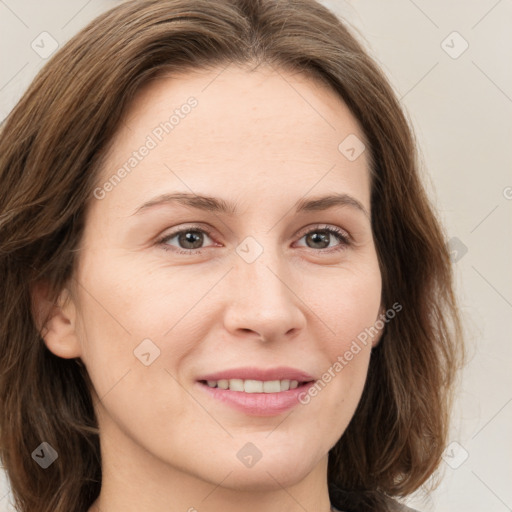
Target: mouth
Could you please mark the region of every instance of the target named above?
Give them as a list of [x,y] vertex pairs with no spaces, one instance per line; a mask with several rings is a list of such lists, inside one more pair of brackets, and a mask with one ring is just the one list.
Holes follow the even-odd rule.
[[300,403],[299,399],[314,383],[316,379],[307,373],[291,368],[281,367],[272,369],[240,368],[203,376],[196,383],[202,392],[207,394],[213,401],[212,403],[219,407],[227,406],[245,414],[256,416],[271,416],[280,414],[296,406]]
[[207,386],[210,388],[249,393],[268,393],[266,394],[284,392],[302,387],[314,381],[311,380],[307,381],[300,381],[287,379],[277,380],[268,380],[266,381],[250,379],[221,379],[219,380],[200,380],[199,383]]

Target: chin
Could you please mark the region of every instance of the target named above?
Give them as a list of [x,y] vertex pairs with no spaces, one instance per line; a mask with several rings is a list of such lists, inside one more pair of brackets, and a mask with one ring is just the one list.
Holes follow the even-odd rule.
[[291,487],[303,480],[314,468],[304,466],[299,467],[295,464],[281,464],[272,465],[262,465],[259,469],[255,467],[249,469],[243,468],[233,471],[223,484],[224,487],[239,491],[254,492],[260,492],[278,490],[282,490],[283,487]]
[[[295,450],[289,454],[281,451],[266,454],[262,453],[261,458],[251,466],[246,467],[238,458],[234,465],[231,461],[221,472],[225,474],[231,473],[222,486],[240,491],[265,491],[278,490],[288,486],[292,486],[298,483],[309,475],[319,463],[318,458],[309,457],[300,450]],[[218,466],[212,478],[218,481],[218,476],[221,471]]]

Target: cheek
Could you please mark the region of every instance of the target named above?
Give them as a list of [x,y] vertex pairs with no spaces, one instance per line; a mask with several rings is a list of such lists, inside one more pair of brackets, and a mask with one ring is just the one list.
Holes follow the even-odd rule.
[[307,305],[318,317],[330,332],[334,344],[330,344],[333,350],[344,350],[358,335],[374,325],[378,317],[381,304],[381,275],[376,261],[375,264],[366,266],[359,269],[332,269],[331,275],[323,275],[320,280],[317,275],[306,281],[304,290],[307,298]]
[[[200,340],[206,338],[209,326],[216,312],[204,309],[213,305],[209,302],[201,300],[218,279],[217,273],[205,278],[200,273],[165,267],[136,265],[136,258],[121,257],[105,253],[100,256],[91,252],[82,261],[77,278],[81,285],[79,335],[82,342],[83,360],[86,365],[97,395],[101,398],[116,387],[115,396],[122,401],[127,397],[141,396],[141,391],[152,396],[158,396],[164,388],[176,402],[179,390],[169,374],[177,376],[177,372],[188,355],[196,350]],[[157,408],[157,402],[151,401],[153,408]],[[176,411],[180,409],[180,404],[175,402]],[[125,403],[129,411],[133,404]],[[168,407],[169,399],[162,407]]]
[[[318,418],[328,416],[333,425],[339,425],[338,432],[344,431],[354,413],[363,390],[367,374],[372,344],[379,340],[381,332],[376,328],[381,302],[381,276],[377,263],[359,271],[341,271],[331,279],[324,279],[321,287],[313,286],[313,282],[309,283],[308,305],[319,317],[322,323],[330,333],[319,342],[318,348],[326,357],[327,362],[315,390],[311,389],[303,399],[304,404],[311,404],[312,409],[318,407],[315,413]],[[321,395],[322,399],[316,399]]]

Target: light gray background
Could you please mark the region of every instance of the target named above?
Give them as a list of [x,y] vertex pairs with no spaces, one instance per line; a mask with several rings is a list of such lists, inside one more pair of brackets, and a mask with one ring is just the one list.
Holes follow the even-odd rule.
[[[512,271],[512,214],[512,4],[511,0],[448,1],[438,0],[322,0],[353,25],[388,75],[412,121],[422,150],[427,186],[444,222],[451,247],[460,247],[454,263],[460,299],[469,336],[469,359],[457,398],[451,442],[441,469],[444,477],[439,488],[428,496],[420,492],[408,503],[423,511],[512,512],[512,342]],[[61,45],[99,13],[118,3],[112,0],[66,1],[0,0],[0,120],[4,119],[45,61],[30,45],[38,43],[40,52],[49,50],[51,41],[41,32],[47,32]],[[10,511],[8,487],[0,472],[0,512]]]

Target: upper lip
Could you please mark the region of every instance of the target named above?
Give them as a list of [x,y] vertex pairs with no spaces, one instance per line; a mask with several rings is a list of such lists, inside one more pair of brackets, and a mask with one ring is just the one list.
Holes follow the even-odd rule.
[[308,382],[316,379],[306,372],[290,367],[281,366],[283,367],[266,368],[246,367],[234,368],[213,373],[202,376],[198,380],[212,381],[236,379],[249,380],[269,381],[278,380],[295,380],[299,382]]

